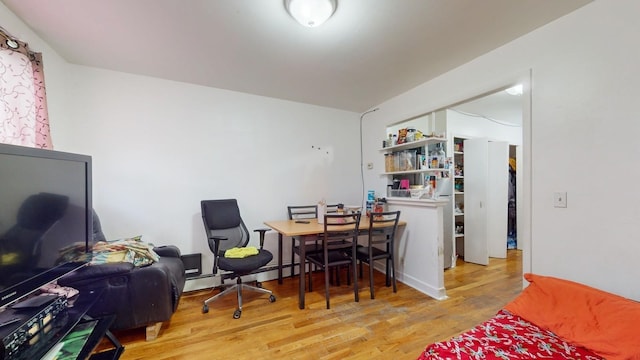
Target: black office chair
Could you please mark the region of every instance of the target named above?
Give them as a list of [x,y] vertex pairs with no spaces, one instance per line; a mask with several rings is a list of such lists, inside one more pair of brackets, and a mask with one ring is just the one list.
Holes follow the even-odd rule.
[[356,250],[361,213],[354,214],[325,214],[324,219],[324,232],[321,236],[322,248],[322,252],[314,252],[306,255],[307,260],[313,264],[324,270],[325,280],[325,288],[326,308],[330,309],[329,291],[330,279],[330,268],[348,265],[353,271],[353,287],[355,302],[359,300],[356,261],[356,257],[351,256]]
[[385,284],[388,288],[393,281],[393,293],[397,292],[394,257],[395,241],[395,237],[400,215],[400,211],[391,211],[393,212],[371,213],[369,220],[369,228],[368,233],[367,246],[358,246],[356,252],[356,256],[360,263],[360,275],[362,278],[362,263],[367,262],[369,269],[369,277],[370,293],[371,299],[374,299],[373,272],[375,260],[384,259],[386,262],[385,274],[386,278]]
[[[268,229],[259,229],[253,230],[260,233],[260,245],[257,255],[253,255],[242,258],[228,258],[224,256],[227,249],[246,247],[250,240],[249,233],[241,217],[236,199],[226,199],[222,200],[201,200],[201,212],[209,246],[214,255],[213,274],[217,274],[218,269],[227,271],[221,275],[222,291],[214,296],[204,301],[202,312],[207,313],[209,309],[208,304],[218,298],[237,289],[238,307],[232,316],[236,319],[240,318],[242,310],[242,293],[244,289],[251,290],[270,295],[268,300],[274,303],[276,299],[271,290],[262,289],[260,282],[253,286],[242,283],[242,276],[265,271],[260,269],[273,259],[272,253],[263,249],[265,233]],[[236,284],[225,285],[224,280],[237,278]]]

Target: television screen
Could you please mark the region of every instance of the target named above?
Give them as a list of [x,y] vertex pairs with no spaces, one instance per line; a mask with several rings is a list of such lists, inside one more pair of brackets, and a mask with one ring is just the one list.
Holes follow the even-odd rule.
[[0,144],[0,306],[4,306],[26,295],[47,283],[83,265],[91,232],[91,160],[89,156],[47,150]]

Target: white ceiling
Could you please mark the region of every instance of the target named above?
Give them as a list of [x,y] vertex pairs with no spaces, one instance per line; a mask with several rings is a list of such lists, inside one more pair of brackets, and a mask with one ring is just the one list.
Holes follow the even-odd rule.
[[362,112],[529,32],[586,4],[591,0],[338,0],[338,7],[333,17],[319,28],[304,28],[285,13],[283,0],[3,0],[4,4],[18,16],[70,63],[114,70],[353,111]]

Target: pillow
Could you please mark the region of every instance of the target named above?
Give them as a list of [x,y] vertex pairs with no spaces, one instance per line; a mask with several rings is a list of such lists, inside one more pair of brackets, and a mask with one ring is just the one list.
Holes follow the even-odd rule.
[[530,283],[516,299],[506,305],[504,309],[554,333],[572,344],[584,347],[609,360],[620,359],[640,359],[640,303],[629,299],[584,285],[566,280],[526,273],[524,277]]

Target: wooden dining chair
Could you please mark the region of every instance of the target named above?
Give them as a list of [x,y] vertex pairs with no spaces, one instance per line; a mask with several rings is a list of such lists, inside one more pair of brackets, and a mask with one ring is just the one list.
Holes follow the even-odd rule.
[[[317,219],[318,215],[316,205],[291,205],[287,207],[288,216],[289,220],[302,220]],[[298,240],[298,244],[305,244],[305,252],[308,253],[316,252],[322,250],[318,242],[320,236],[316,235],[306,235]],[[296,239],[294,236],[292,239],[291,259],[290,266],[291,269],[290,274],[291,278],[295,276],[295,256],[300,254],[300,245],[296,245]],[[337,213],[338,208],[338,204],[328,205],[325,207],[328,214]],[[312,291],[311,282],[309,282],[309,291]]]
[[[300,245],[296,245],[296,238],[292,237],[291,260],[290,267],[291,269],[290,274],[291,278],[295,276],[295,256],[300,254],[300,246],[304,243],[306,253],[319,251],[319,246],[317,243],[318,239],[319,239],[317,235],[304,235],[298,241]],[[288,216],[289,220],[302,220],[317,219],[317,205],[293,205],[291,206],[287,206]],[[313,243],[307,244],[308,241],[314,241]]]
[[373,273],[375,260],[385,260],[385,284],[388,288],[393,283],[393,293],[397,292],[394,255],[395,245],[395,235],[398,225],[400,215],[400,211],[390,211],[392,212],[372,213],[369,217],[369,228],[368,232],[367,245],[361,245],[357,247],[356,252],[360,267],[360,275],[362,278],[362,263],[367,262],[369,269],[369,282],[371,299],[375,299]]
[[[353,288],[355,302],[359,301],[356,261],[356,257],[350,256],[356,252],[357,242],[361,213],[353,214],[324,214],[324,232],[320,237],[322,251],[306,254],[306,260],[324,270],[325,284],[326,309],[330,309],[330,270],[337,267],[347,265],[353,270]],[[311,278],[310,276],[309,284],[311,289]]]

